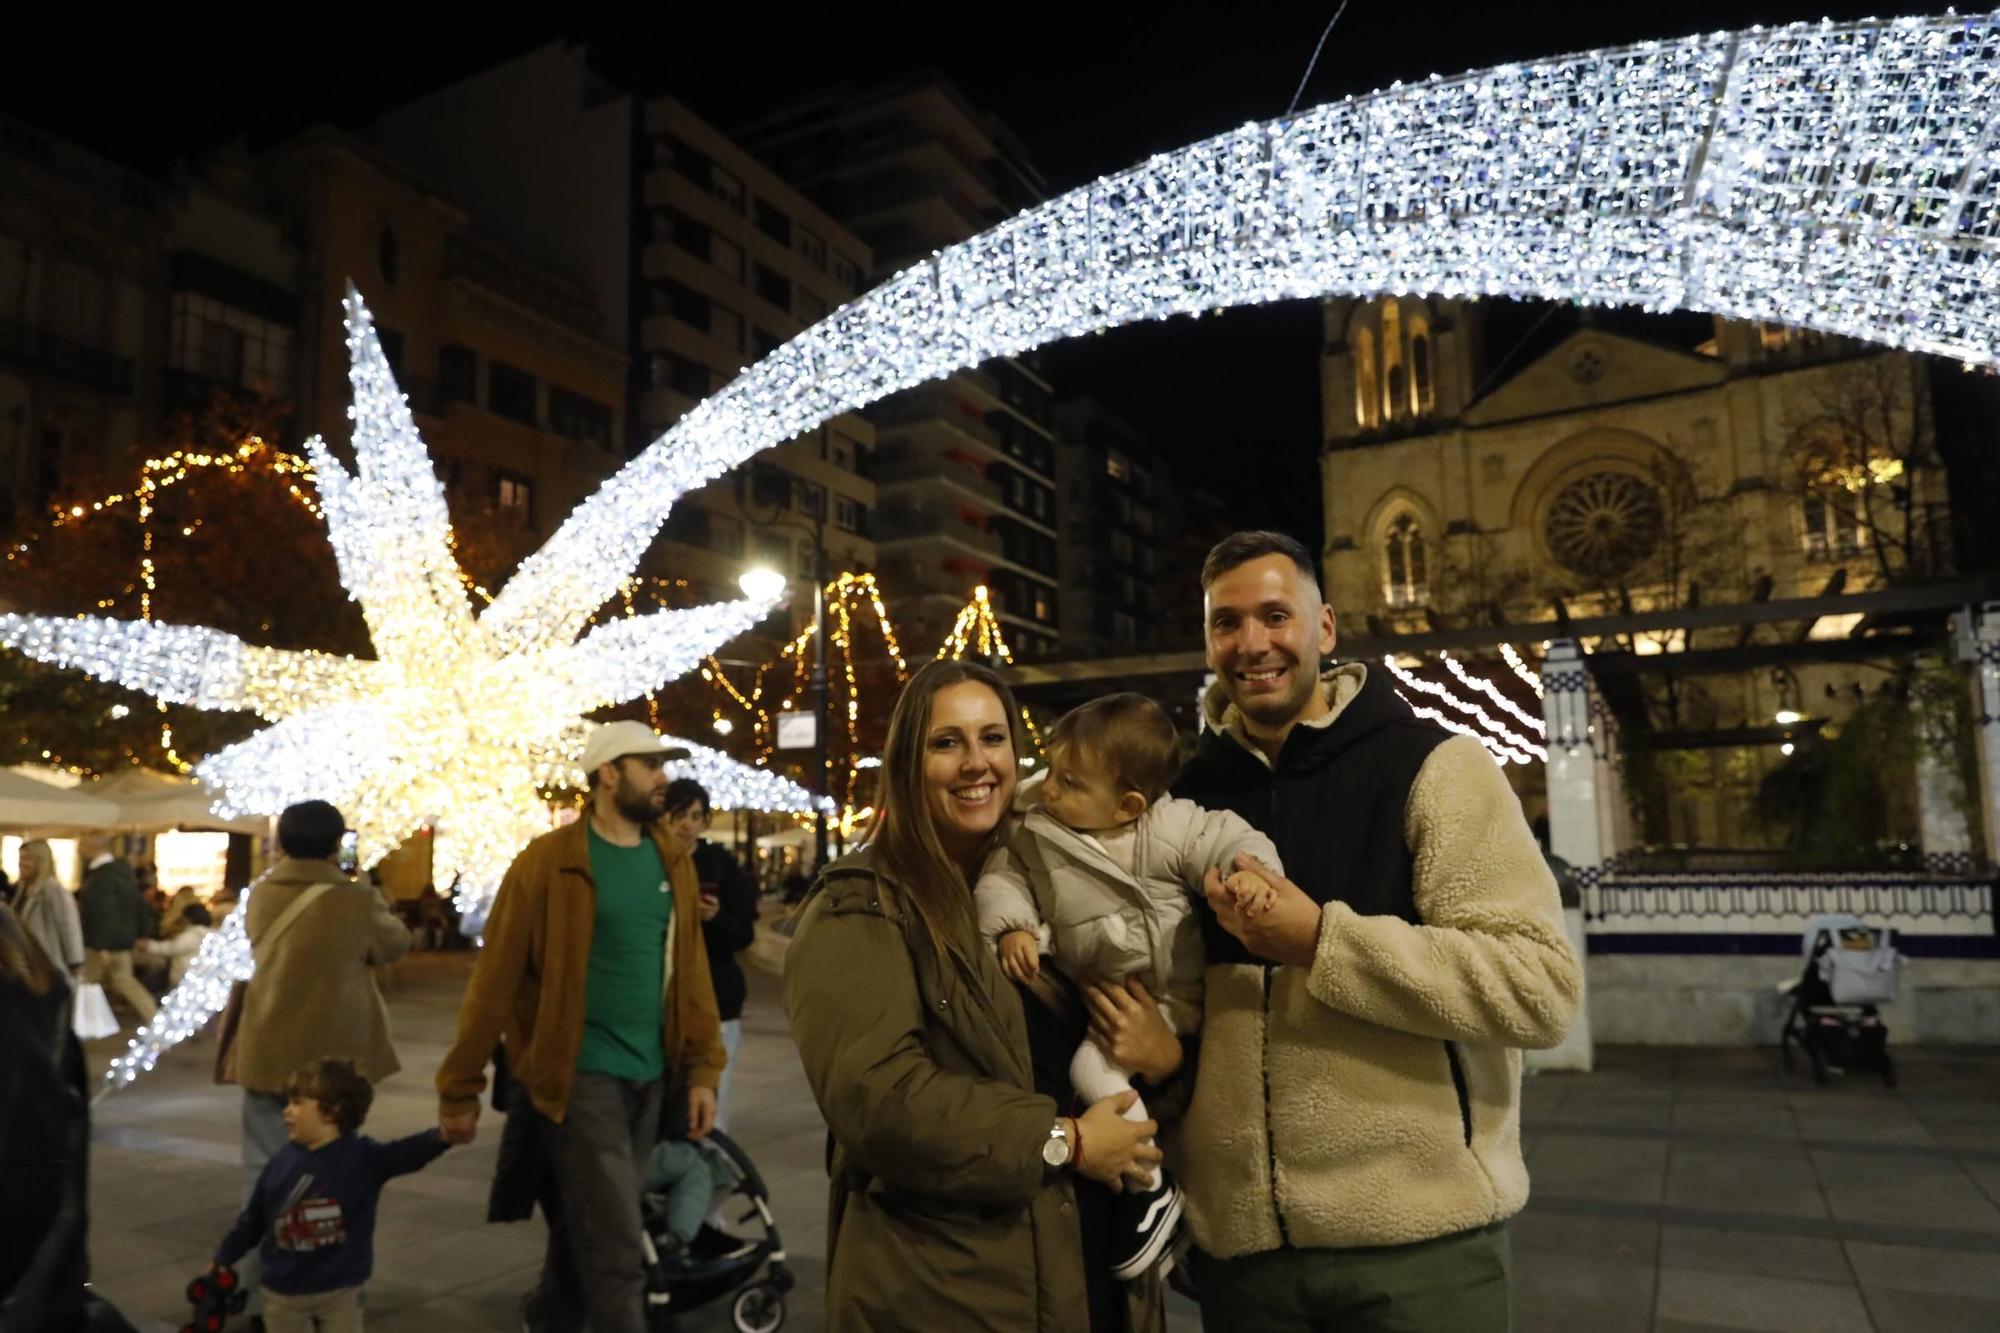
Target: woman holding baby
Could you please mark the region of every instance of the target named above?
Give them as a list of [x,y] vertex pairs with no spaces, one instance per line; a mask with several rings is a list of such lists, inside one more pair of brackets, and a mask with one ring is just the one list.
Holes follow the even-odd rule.
[[[1130,1090],[1075,1108],[1067,1069],[1086,1020],[1077,994],[1048,973],[1031,988],[1017,989],[979,933],[971,890],[1004,834],[1022,757],[1018,707],[995,673],[972,663],[939,661],[923,667],[906,686],[889,723],[876,825],[866,847],[829,867],[806,903],[786,964],[785,1001],[805,1070],[830,1130],[827,1317],[829,1329],[937,1328],[1151,1333],[1165,1326],[1156,1275],[1121,1284],[1094,1258],[1110,1192],[1147,1177],[1160,1160],[1153,1122],[1126,1120]],[[1132,1006],[1133,1021],[1110,1023],[1104,1036],[1163,1075],[1179,1064],[1178,1044],[1162,1022]]]

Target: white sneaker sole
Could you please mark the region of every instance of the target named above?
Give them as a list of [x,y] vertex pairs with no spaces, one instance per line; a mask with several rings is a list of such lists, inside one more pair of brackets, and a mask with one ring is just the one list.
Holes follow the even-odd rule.
[[1166,1190],[1149,1212],[1146,1221],[1152,1222],[1146,1243],[1132,1256],[1123,1263],[1112,1266],[1113,1277],[1120,1281],[1130,1281],[1146,1272],[1159,1262],[1169,1249],[1177,1233],[1183,1209],[1183,1194],[1178,1188]]

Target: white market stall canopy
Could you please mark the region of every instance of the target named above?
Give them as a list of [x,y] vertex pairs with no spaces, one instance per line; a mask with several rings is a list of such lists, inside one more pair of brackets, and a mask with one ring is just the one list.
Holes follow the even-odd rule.
[[109,801],[73,788],[66,788],[12,771],[0,770],[0,829],[19,831],[65,828],[106,828],[114,826],[118,808]]
[[226,819],[212,810],[214,796],[196,780],[135,767],[90,784],[85,791],[116,808],[113,823],[100,826],[135,831],[155,831],[167,829],[255,834],[268,832],[268,819],[257,815]]

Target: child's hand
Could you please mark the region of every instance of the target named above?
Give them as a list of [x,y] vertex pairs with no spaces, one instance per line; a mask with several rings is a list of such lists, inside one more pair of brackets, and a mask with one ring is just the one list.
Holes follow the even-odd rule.
[[999,959],[1004,973],[1016,983],[1026,983],[1035,979],[1039,972],[1039,948],[1036,933],[1023,929],[1016,929],[1002,934],[998,941]]
[[1246,918],[1256,918],[1270,911],[1276,902],[1276,890],[1260,876],[1248,871],[1233,872],[1223,883],[1236,910]]

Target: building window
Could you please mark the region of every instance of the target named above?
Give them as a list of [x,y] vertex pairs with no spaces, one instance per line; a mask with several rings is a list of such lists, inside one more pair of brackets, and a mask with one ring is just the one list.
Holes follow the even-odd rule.
[[501,471],[496,476],[496,507],[504,514],[512,516],[529,526],[533,525],[533,482],[525,477]]
[[675,246],[706,262],[710,260],[713,234],[706,224],[677,212],[667,214],[672,241]]
[[719,303],[710,302],[709,307],[709,334],[732,351],[741,354],[744,349],[744,321],[740,314]]
[[809,517],[817,519],[825,516],[826,489],[819,484],[795,477],[793,481],[793,506],[800,512]]
[[1868,530],[1858,514],[1854,496],[1838,483],[1811,488],[1802,499],[1804,549],[1809,559],[1821,561],[1845,559],[1857,555],[1868,543]]
[[1428,579],[1427,556],[1421,526],[1414,515],[1406,511],[1397,515],[1390,524],[1384,538],[1385,580],[1385,597],[1390,607],[1399,608],[1421,605],[1428,600]]
[[656,310],[664,306],[664,311],[680,322],[702,332],[710,331],[711,302],[707,296],[680,283],[669,280],[661,284],[656,296]]
[[1356,426],[1364,430],[1375,429],[1379,424],[1378,370],[1375,339],[1372,329],[1361,327],[1353,334]]
[[730,172],[710,163],[708,186],[711,194],[718,199],[734,214],[740,217],[745,214],[746,194],[742,181]]
[[690,358],[671,353],[654,354],[652,362],[652,385],[657,388],[666,388],[685,396],[699,399],[707,397],[711,390],[711,371],[707,366]]
[[1381,348],[1383,371],[1381,391],[1383,421],[1392,422],[1408,412],[1407,377],[1404,363],[1401,309],[1397,302],[1391,301],[1383,307],[1381,318]]
[[1105,468],[1107,475],[1114,479],[1123,480],[1127,477],[1129,465],[1125,456],[1117,451],[1110,451],[1106,457]]
[[796,291],[797,313],[802,322],[809,325],[817,323],[827,315],[826,303],[801,285]]
[[448,401],[477,402],[477,355],[469,348],[456,344],[448,344],[439,350],[439,387],[442,397]]
[[765,329],[753,326],[752,341],[756,356],[760,359],[776,351],[783,343],[782,339]]
[[834,466],[845,471],[854,471],[861,452],[860,443],[840,431],[829,431],[827,438],[827,458]]
[[743,282],[745,269],[744,252],[735,242],[724,237],[711,234],[708,252],[708,262],[716,269],[737,283]]
[[754,221],[758,230],[780,245],[790,249],[792,236],[792,222],[788,215],[766,200],[758,197],[754,207]]
[[491,360],[488,369],[488,408],[495,414],[528,425],[537,424],[535,378],[526,372],[498,360]]
[[860,502],[851,497],[836,493],[834,498],[833,513],[833,520],[836,526],[845,531],[854,532],[860,529],[862,507]]
[[824,240],[811,230],[801,227],[798,232],[798,251],[815,270],[824,273],[827,268],[827,253]]
[[1412,414],[1420,416],[1430,413],[1435,407],[1434,369],[1432,362],[1432,345],[1428,321],[1421,313],[1411,316],[1409,327],[1409,353],[1411,405]]
[[791,281],[761,263],[754,263],[753,267],[754,287],[760,297],[773,307],[789,313],[792,309],[792,286]]
[[169,368],[267,396],[281,396],[289,391],[292,329],[246,313],[206,296],[182,292],[174,294],[168,362]]
[[550,426],[553,431],[570,439],[593,442],[604,448],[611,448],[613,432],[613,412],[610,407],[568,390],[552,385],[549,391],[549,408]]
[[849,292],[859,291],[861,280],[861,269],[855,261],[836,251],[832,256],[832,273],[836,281]]

